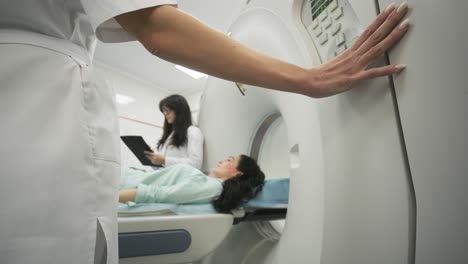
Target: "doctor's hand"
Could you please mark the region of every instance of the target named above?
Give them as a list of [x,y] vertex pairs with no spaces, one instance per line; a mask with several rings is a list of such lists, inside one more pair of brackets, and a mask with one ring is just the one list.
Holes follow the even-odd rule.
[[317,85],[322,91],[322,96],[324,97],[344,92],[352,88],[354,84],[360,81],[393,74],[400,72],[407,66],[403,64],[393,65],[388,65],[381,67],[367,68],[403,37],[409,28],[409,19],[402,21],[408,11],[408,6],[405,1],[397,7],[394,3],[388,6],[367,28],[351,47],[335,58],[317,68],[310,69],[311,75],[317,77],[312,79],[310,85]]
[[165,156],[161,154],[153,152],[148,151],[144,151],[145,156],[150,160],[152,164],[157,165],[164,165],[165,163]]
[[[162,59],[223,79],[275,90],[296,93],[312,97],[325,97],[344,92],[352,88],[354,84],[362,80],[399,73],[406,66],[402,65],[391,65],[370,69],[366,68],[401,39],[409,28],[408,20],[402,21],[408,10],[406,2],[397,7],[394,3],[387,7],[364,32],[357,40],[352,47],[334,59],[316,68],[308,69],[277,59],[252,49],[223,33],[209,27],[190,15],[180,11],[174,6],[166,5],[129,12],[115,17],[123,29],[133,36],[152,54]],[[186,49],[186,43],[190,43],[192,48]]]

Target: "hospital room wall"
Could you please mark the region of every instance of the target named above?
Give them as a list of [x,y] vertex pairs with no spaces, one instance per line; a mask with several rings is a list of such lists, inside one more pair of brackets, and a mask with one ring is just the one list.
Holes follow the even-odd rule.
[[192,117],[192,118],[194,125],[198,125],[198,120],[200,104],[200,100],[202,93],[202,91],[197,91],[195,92],[194,92],[185,96],[191,109]]
[[[159,101],[172,93],[169,89],[150,83],[128,73],[120,71],[98,61],[95,64],[95,71],[107,84],[113,88],[116,94],[131,98],[133,101],[128,103],[116,102],[120,135],[141,135],[151,147],[155,146],[162,134],[162,129],[164,117],[160,112],[158,108]],[[145,168],[128,149],[121,141],[121,159],[122,167],[130,167]],[[200,92],[196,92],[185,96],[192,110],[192,114],[195,122],[198,115],[199,101]]]

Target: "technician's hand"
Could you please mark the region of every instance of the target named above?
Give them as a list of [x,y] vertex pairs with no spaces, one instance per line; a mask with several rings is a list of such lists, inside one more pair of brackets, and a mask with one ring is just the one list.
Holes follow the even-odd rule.
[[161,154],[153,152],[148,151],[144,151],[145,156],[155,165],[161,165],[165,164],[165,156]]
[[[339,56],[317,68],[307,69],[274,58],[252,49],[216,30],[210,28],[193,17],[177,10],[174,6],[166,5],[129,12],[115,17],[119,24],[130,34],[140,41],[143,46],[152,54],[162,59],[220,78],[254,86],[263,87],[276,90],[297,93],[312,97],[326,97],[349,90],[358,81],[397,73],[403,69],[405,65],[392,65],[371,69],[366,68],[397,42],[407,32],[409,25],[408,21],[401,22],[408,10],[407,3],[398,6],[392,5],[385,9],[357,40],[352,47]],[[191,49],[186,49],[186,43],[191,43]]]
[[404,36],[410,26],[408,18],[401,22],[409,10],[406,1],[397,7],[393,2],[384,10],[363,33],[350,48],[340,55],[317,68],[310,69],[311,76],[316,76],[311,80],[311,85],[320,87],[323,97],[340,93],[352,88],[353,84],[363,80],[394,74],[403,70],[407,66],[403,64],[391,65],[369,69],[368,66],[381,56]]

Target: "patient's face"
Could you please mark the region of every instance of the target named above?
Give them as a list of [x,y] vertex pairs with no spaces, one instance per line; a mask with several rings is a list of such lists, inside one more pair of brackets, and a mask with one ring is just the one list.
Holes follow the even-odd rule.
[[224,180],[226,180],[236,176],[240,173],[237,169],[240,160],[240,156],[231,156],[226,159],[219,161],[217,165],[212,171],[212,175],[217,178]]

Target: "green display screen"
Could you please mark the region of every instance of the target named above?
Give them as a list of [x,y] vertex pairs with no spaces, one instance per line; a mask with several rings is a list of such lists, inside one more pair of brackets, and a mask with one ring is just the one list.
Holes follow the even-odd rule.
[[313,20],[320,15],[319,14],[323,12],[329,5],[332,1],[333,0],[312,0],[311,2],[312,20]]

